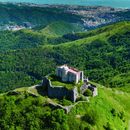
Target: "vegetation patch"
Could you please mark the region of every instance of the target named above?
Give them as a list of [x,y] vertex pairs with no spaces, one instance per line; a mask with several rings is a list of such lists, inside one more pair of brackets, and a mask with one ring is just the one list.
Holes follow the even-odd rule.
[[67,82],[65,82],[61,81],[61,79],[55,75],[51,74],[53,75],[49,75],[48,78],[48,80],[49,78],[52,84],[52,86],[57,87],[64,87],[70,90],[74,88],[76,86],[75,83]]
[[[50,100],[46,97],[41,96],[35,97],[31,95],[25,89],[21,94],[15,95],[5,95],[7,94],[0,95],[0,113],[1,116],[0,121],[0,128],[3,129],[11,129],[9,128],[16,129],[14,128],[21,129],[38,129],[36,130],[45,129],[50,130],[54,129],[61,130],[82,129],[84,130],[89,129],[89,130],[93,129],[97,130],[102,129],[108,130],[109,129],[119,129],[123,130],[127,129],[128,123],[128,121],[130,117],[129,113],[130,107],[130,103],[124,104],[123,103],[128,101],[130,97],[127,93],[124,93],[124,95],[117,95],[112,89],[102,88],[99,87],[99,96],[95,98],[90,98],[90,102],[80,102],[72,108],[72,109],[67,115],[64,110],[55,108],[50,106],[49,104]],[[66,106],[72,104],[71,102],[65,99],[63,99],[62,103]],[[57,102],[59,101],[51,100],[51,102]]]

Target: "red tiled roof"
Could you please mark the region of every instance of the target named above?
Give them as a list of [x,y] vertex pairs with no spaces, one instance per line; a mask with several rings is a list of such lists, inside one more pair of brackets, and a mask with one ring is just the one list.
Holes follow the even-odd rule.
[[71,69],[70,69],[67,71],[75,74],[76,74],[79,73],[75,71]]
[[59,67],[67,66],[68,68],[68,70],[69,72],[77,74],[79,72],[80,72],[78,69],[71,67],[65,64],[66,65],[58,66]]
[[71,67],[69,67],[69,69],[75,71],[75,72],[79,72],[79,70],[75,68]]

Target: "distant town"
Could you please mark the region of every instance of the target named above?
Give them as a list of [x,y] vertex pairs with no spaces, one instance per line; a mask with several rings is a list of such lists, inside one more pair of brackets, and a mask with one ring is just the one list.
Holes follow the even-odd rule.
[[[116,8],[100,6],[80,6],[72,5],[74,6],[68,5],[70,6],[66,5],[46,5],[48,4],[44,5],[33,4],[27,3],[23,3],[29,6],[42,7],[47,8],[45,7],[54,8],[58,8],[58,9],[60,8],[64,10],[64,12],[67,12],[71,14],[75,14],[80,16],[84,26],[87,28],[93,28],[98,27],[102,25],[106,25],[107,24],[116,22],[126,20],[130,20],[130,18],[126,16],[123,16],[122,13],[126,13],[130,11],[130,9]],[[19,6],[21,5],[23,4],[19,4]]]
[[16,31],[27,28],[27,29],[31,29],[35,26],[33,25],[29,22],[23,22],[23,24],[19,25],[15,23],[11,22],[8,23],[10,24],[4,24],[0,25],[0,30],[7,30],[12,31]]
[[[52,9],[61,9],[63,12],[64,13],[76,16],[79,18],[80,18],[81,23],[86,31],[95,28],[112,23],[113,23],[125,20],[130,20],[129,14],[130,10],[130,9],[114,8],[110,7],[94,6],[79,6],[59,5],[42,5],[27,3],[13,3],[16,5],[20,7],[21,6],[27,6],[43,8]],[[33,25],[34,24],[29,21],[26,21],[22,23],[18,24],[19,23],[12,23],[15,21],[9,21],[9,23],[0,23],[0,30],[8,30],[15,31],[20,30],[26,28],[32,28],[36,26],[39,26],[39,24]],[[127,15],[124,15],[125,14]]]

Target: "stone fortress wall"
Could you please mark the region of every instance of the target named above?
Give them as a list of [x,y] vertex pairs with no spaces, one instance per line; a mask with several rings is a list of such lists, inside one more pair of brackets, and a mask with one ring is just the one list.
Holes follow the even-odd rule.
[[71,101],[75,102],[78,96],[78,91],[76,87],[74,89],[70,90],[67,89],[67,88],[60,86],[54,86],[52,85],[50,80],[46,77],[43,79],[42,85],[45,87],[46,87],[47,91],[49,97],[54,98],[63,99],[64,97],[71,100]]
[[75,82],[77,85],[79,82],[80,81],[84,82],[83,83],[80,88],[80,91],[79,93],[77,87],[76,86],[71,90],[68,89],[62,86],[53,86],[51,82],[46,75],[46,77],[44,77],[42,84],[45,88],[46,86],[47,93],[49,97],[54,98],[62,99],[65,98],[69,99],[74,102],[75,102],[78,97],[78,94],[81,93],[79,94],[84,94],[84,92],[88,89],[90,89],[92,92],[93,96],[97,96],[98,94],[98,92],[97,87],[89,82],[88,77],[86,80],[84,77],[83,71],[80,71],[74,68],[70,67],[68,67],[67,65],[63,65],[56,68],[56,76],[61,78],[61,81],[66,82]]
[[88,78],[86,79],[84,79],[84,83],[80,88],[80,93],[82,94],[88,89],[90,89],[92,92],[93,97],[98,95],[98,90],[96,86],[90,83],[89,82]]

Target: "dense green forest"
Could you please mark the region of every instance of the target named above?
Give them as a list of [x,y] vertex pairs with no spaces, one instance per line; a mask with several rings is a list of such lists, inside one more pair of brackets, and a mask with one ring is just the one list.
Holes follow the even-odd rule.
[[[40,82],[45,75],[53,71],[57,65],[65,64],[66,63],[73,66],[85,71],[85,75],[90,77],[88,78],[99,83],[103,84],[108,87],[117,87],[126,91],[130,92],[129,81],[130,56],[129,52],[130,36],[129,37],[130,23],[128,22],[121,22],[94,30],[89,32],[63,35],[59,37],[55,37],[55,43],[52,42],[44,44],[44,37],[40,36],[43,32],[39,30],[37,32],[30,30],[23,30],[15,32],[5,32],[5,38],[1,38],[1,44],[3,41],[3,48],[0,50],[10,50],[8,51],[3,51],[0,55],[0,85],[1,91],[7,91],[14,88],[19,87],[26,86],[30,86],[33,84]],[[18,45],[22,46],[26,48],[20,49],[15,49],[16,45],[20,48]],[[17,42],[10,42],[14,40],[17,39]],[[3,31],[0,35],[4,35]],[[4,44],[5,40],[6,42],[5,47]],[[11,46],[13,46],[11,50]],[[37,44],[37,46],[34,45]]]
[[81,19],[80,16],[74,14],[70,14],[64,11],[64,8],[48,7],[44,7],[31,6],[24,4],[12,4],[10,3],[6,4],[0,3],[0,24],[7,24],[11,22],[15,23],[19,25],[23,24],[23,22],[29,22],[33,25],[48,25],[50,23],[55,22],[61,20],[66,21],[64,22],[75,23],[81,23]]
[[66,22],[60,21],[58,21],[43,27],[44,26],[40,26],[32,30],[26,29],[25,29],[18,31],[0,31],[0,51],[4,52],[7,51],[11,50],[24,49],[37,47],[41,45],[52,44],[57,44],[69,41],[71,40],[64,36],[62,36],[68,33],[77,32],[83,31],[83,27],[79,25]]

